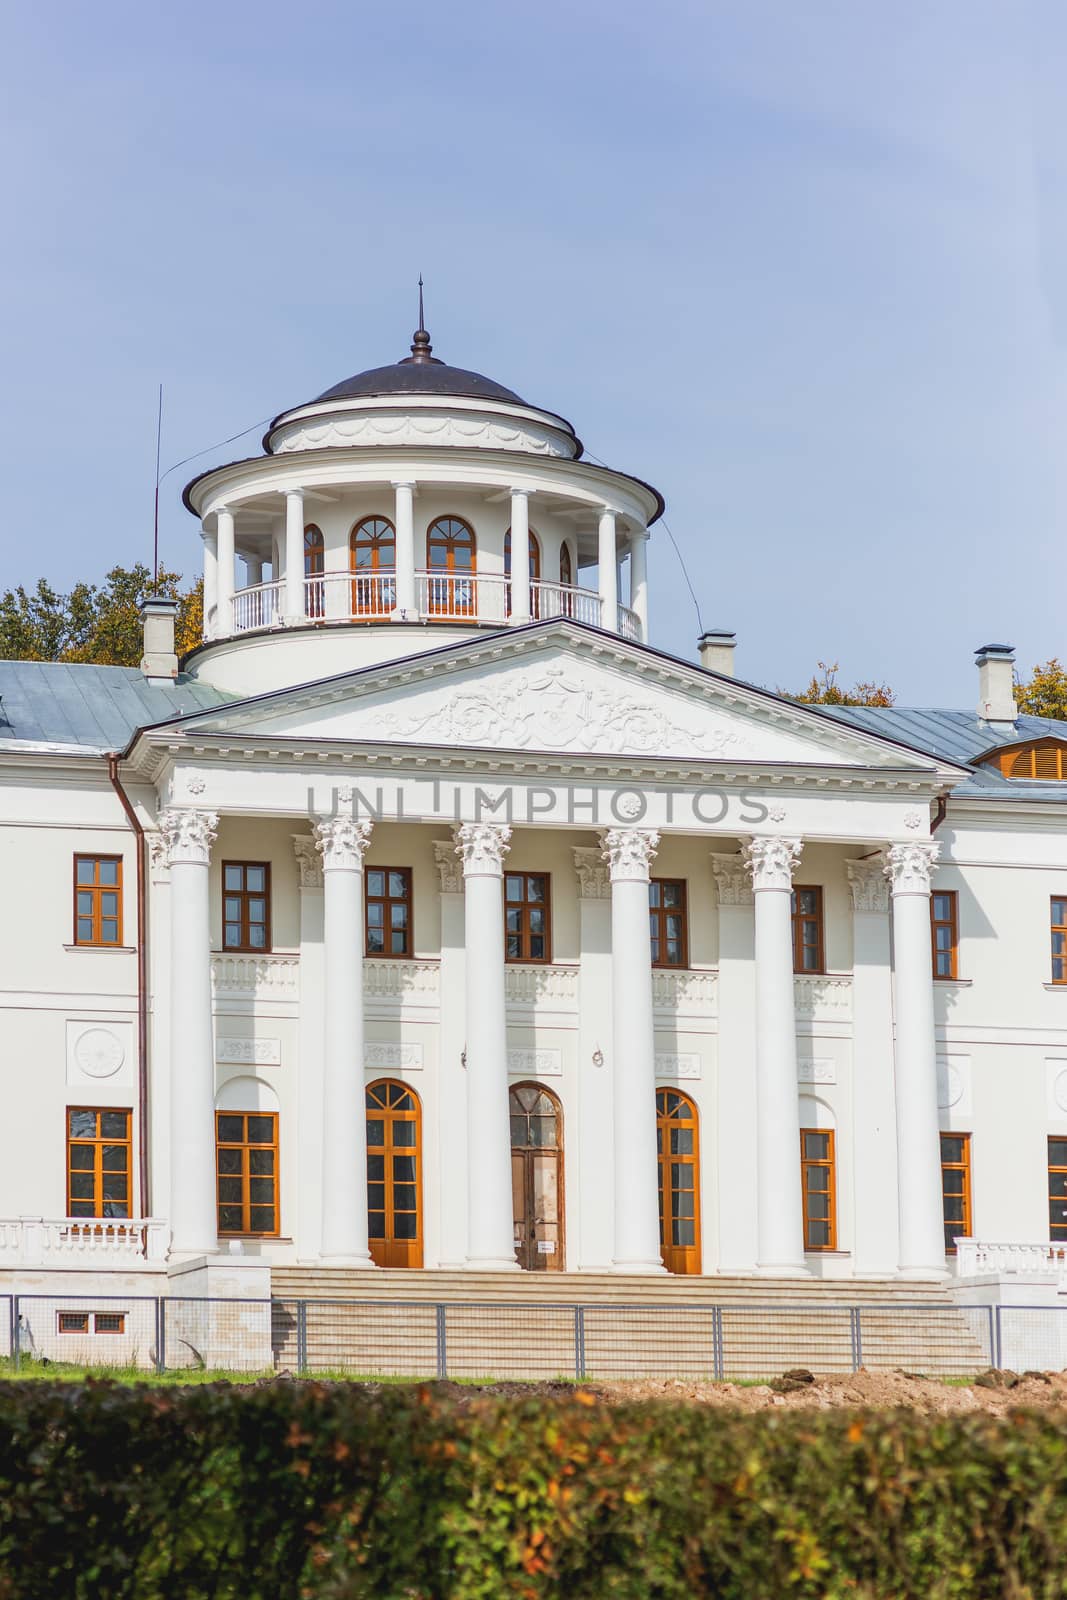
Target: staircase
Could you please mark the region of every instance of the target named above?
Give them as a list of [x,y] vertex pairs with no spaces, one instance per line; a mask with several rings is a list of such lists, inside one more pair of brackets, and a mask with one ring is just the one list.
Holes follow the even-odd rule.
[[524,1274],[277,1267],[272,1269],[274,1353],[278,1367],[379,1376],[474,1378],[762,1378],[799,1365],[825,1375],[900,1367],[931,1375],[964,1375],[990,1365],[984,1313],[957,1308],[941,1285],[875,1281],[845,1281],[561,1273]]

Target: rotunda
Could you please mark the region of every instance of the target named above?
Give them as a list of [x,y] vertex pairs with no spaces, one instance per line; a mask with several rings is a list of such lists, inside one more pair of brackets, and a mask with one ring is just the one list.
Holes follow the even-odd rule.
[[572,424],[483,375],[435,358],[421,309],[409,357],[359,373],[273,418],[263,441],[264,455],[211,468],[186,486],[183,503],[201,520],[204,549],[204,642],[188,660],[195,677],[234,694],[266,691],[431,649],[475,633],[564,616],[637,642],[647,641],[647,539],[664,501],[649,484],[586,459]]

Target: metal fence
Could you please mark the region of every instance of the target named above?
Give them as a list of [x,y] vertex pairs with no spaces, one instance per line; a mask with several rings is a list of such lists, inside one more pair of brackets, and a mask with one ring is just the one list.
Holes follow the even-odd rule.
[[964,1376],[990,1366],[1055,1370],[1067,1369],[1067,1307],[962,1307],[946,1304],[789,1302],[668,1303],[664,1302],[514,1303],[275,1298],[269,1300],[116,1295],[32,1295],[0,1296],[0,1354],[18,1367],[29,1360],[82,1367],[349,1374],[371,1378],[614,1379],[756,1379],[802,1365],[821,1375],[897,1369],[934,1376]]

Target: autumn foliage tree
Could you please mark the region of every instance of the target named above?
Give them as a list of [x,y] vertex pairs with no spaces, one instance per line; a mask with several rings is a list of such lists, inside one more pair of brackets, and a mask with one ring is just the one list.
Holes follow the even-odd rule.
[[1016,686],[1016,704],[1021,713],[1054,719],[1067,720],[1067,670],[1054,656],[1043,665],[1035,665],[1029,683],[1018,682]]
[[67,594],[58,591],[42,578],[30,591],[21,586],[0,594],[0,658],[56,662],[70,662],[136,666],[142,657],[142,626],[139,615],[146,599],[153,597],[176,598],[179,602],[176,624],[176,646],[179,657],[199,643],[202,633],[202,579],[183,591],[180,574],[162,569],[154,582],[149,567],[139,563],[130,569],[117,566],[110,570],[101,584],[77,582]]
[[862,680],[846,690],[838,682],[839,664],[818,661],[818,673],[813,674],[806,689],[801,692],[779,690],[785,697],[804,704],[890,707],[894,704],[895,694],[888,685]]

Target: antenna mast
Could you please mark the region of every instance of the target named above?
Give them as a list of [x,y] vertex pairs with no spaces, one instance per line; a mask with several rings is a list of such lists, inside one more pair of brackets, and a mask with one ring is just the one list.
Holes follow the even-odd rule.
[[158,591],[159,567],[159,507],[161,434],[163,387],[160,382],[158,402],[156,457],[155,470],[154,529],[153,552],[153,592]]

